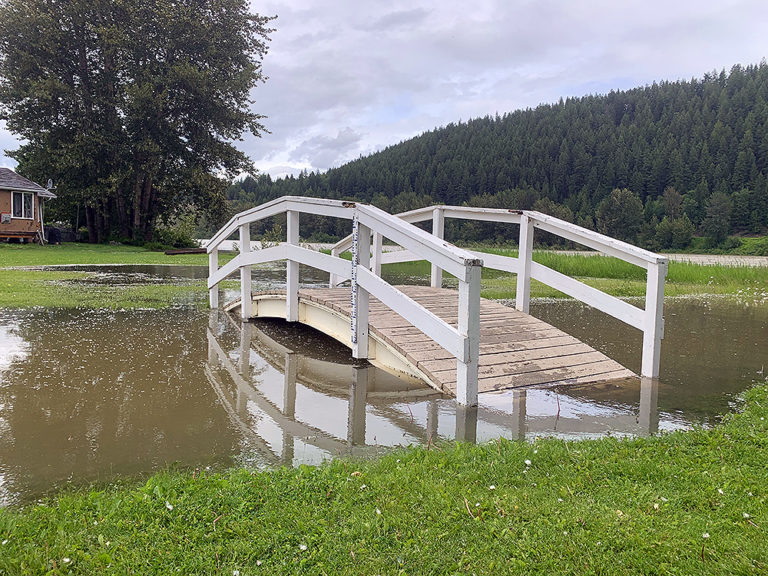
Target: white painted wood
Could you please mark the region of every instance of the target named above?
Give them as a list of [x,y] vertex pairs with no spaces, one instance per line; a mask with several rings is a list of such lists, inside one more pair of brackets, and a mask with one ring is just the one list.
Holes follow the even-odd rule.
[[[246,264],[240,267],[241,299],[241,318],[246,319],[252,317],[252,295],[251,266]],[[241,261],[251,250],[250,241],[250,225],[246,223],[239,226],[240,250]]]
[[286,257],[290,260],[316,268],[330,273],[340,282],[351,279],[351,262],[346,260],[294,245],[287,245]]
[[351,314],[351,328],[352,352],[354,358],[368,358],[369,351],[368,347],[369,315],[369,291],[360,284],[360,278],[366,274],[372,275],[368,268],[370,264],[370,249],[371,229],[358,221],[357,216],[353,222],[353,261],[351,279],[351,297],[352,301]]
[[612,316],[633,327],[642,330],[645,324],[644,311],[624,301],[612,296],[538,263],[532,261],[531,268],[531,276],[537,280]]
[[[287,253],[288,259],[286,266],[286,320],[290,322],[298,321],[298,314],[299,310],[298,301],[299,279],[299,262],[290,259],[290,253]],[[288,246],[297,246],[299,243],[299,212],[294,210],[289,210],[286,212],[287,222],[287,242]],[[289,202],[288,205],[291,206],[296,202]]]
[[239,254],[229,262],[217,270],[214,275],[208,278],[208,285],[209,289],[219,283],[233,273],[238,270],[240,266],[247,265],[252,265],[281,260],[286,258],[286,246],[283,244],[276,246],[256,251],[251,251],[245,254]]
[[286,259],[287,257],[287,245],[283,243],[279,244],[279,245],[239,255],[239,261],[240,265],[253,265],[266,263]]
[[382,253],[382,263],[386,264],[417,261],[424,260],[424,258],[408,250],[402,249],[404,250],[398,250]]
[[521,215],[521,211],[517,210],[496,209],[472,207],[464,207],[446,206],[444,209],[445,217],[450,218],[498,222],[516,224],[520,222]]
[[516,309],[529,314],[531,269],[534,230],[533,223],[527,214],[522,214],[520,224],[519,247],[518,255],[519,261],[519,272],[517,277],[516,296],[515,301]]
[[476,406],[478,393],[478,374],[480,315],[481,266],[468,266],[468,280],[459,283],[458,326],[459,335],[463,337],[468,349],[464,358],[457,358],[457,382],[456,397],[458,402],[465,406]]
[[383,248],[383,235],[377,232],[373,232],[372,260],[371,269],[376,276],[381,276],[381,272]]
[[287,201],[286,209],[292,211],[338,218],[348,219],[352,219],[354,211],[355,204],[350,202],[345,202],[316,198],[292,197]]
[[381,302],[421,331],[454,356],[462,360],[468,358],[469,346],[465,341],[465,337],[455,328],[421,305],[379,277],[366,270],[365,271],[358,269],[358,283]]
[[[209,278],[214,277],[218,269],[218,250],[215,248],[209,252]],[[219,304],[219,298],[218,283],[208,286],[209,292],[209,302],[210,308],[218,308]]]
[[[335,273],[331,272],[329,280],[329,288],[334,288],[338,286],[343,280],[338,276]],[[338,258],[342,251],[334,246],[331,251],[331,257]]]
[[[437,238],[444,239],[444,216],[443,211],[440,207],[433,209],[432,222],[432,234]],[[431,265],[431,287],[437,288],[442,287],[442,271],[437,264],[433,263]]]
[[407,249],[436,264],[443,269],[461,280],[465,280],[466,268],[467,263],[476,263],[477,259],[467,251],[456,247],[442,240],[437,239],[429,233],[403,221],[375,207],[367,205],[357,205],[358,221],[368,227],[381,233],[386,237]]
[[482,259],[484,267],[516,274],[520,274],[520,261],[518,258],[487,253],[476,251],[469,251],[474,255]]
[[648,251],[627,243],[539,212],[525,211],[526,215],[533,219],[536,227],[621,259],[629,261],[639,266],[646,267],[650,263],[658,263],[667,261],[665,257]]
[[[517,210],[494,209],[470,207],[462,207],[437,205],[429,207],[417,209],[397,214],[397,217],[409,223],[415,223],[427,221],[433,218],[434,210],[437,209],[442,210],[444,218],[449,218],[503,222],[514,224],[520,223],[521,211]],[[351,236],[347,236],[338,242],[334,247],[339,249],[340,253],[350,249],[352,243]]]
[[664,329],[663,308],[664,284],[667,272],[667,262],[657,263],[648,266],[645,306],[645,317],[642,356],[641,376],[653,378],[658,378],[660,371],[660,352]]

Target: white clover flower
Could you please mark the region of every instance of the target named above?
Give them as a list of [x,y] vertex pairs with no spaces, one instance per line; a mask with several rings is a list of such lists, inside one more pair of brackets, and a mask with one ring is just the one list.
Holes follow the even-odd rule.
[[706,532],[702,534],[702,538],[706,539],[710,538],[710,534]]
[[531,466],[532,464],[531,460],[526,459],[524,462],[526,466]]
[[256,563],[257,566],[261,566],[262,565],[262,561],[261,560],[257,560]]
[[67,564],[71,562],[71,559],[68,557],[65,557],[61,559],[64,564]]
[[238,570],[233,570],[232,574],[234,575],[232,576],[240,576],[240,571]]
[[307,546],[306,544],[301,544],[300,543],[299,548],[302,551],[306,551],[308,547]]
[[724,494],[724,491],[723,490],[719,488],[718,491],[719,494],[722,495]]
[[172,507],[174,506],[167,501],[165,503],[165,507],[170,511],[172,511],[174,507]]
[[489,490],[495,490],[496,486],[495,488],[495,485],[490,485],[489,488]]
[[558,498],[558,502],[561,502],[561,504],[564,500],[562,498]]
[[381,511],[378,507],[376,510],[376,514],[379,515],[381,515]]
[[745,512],[744,511],[743,516],[745,519],[749,519],[751,516],[747,513]]

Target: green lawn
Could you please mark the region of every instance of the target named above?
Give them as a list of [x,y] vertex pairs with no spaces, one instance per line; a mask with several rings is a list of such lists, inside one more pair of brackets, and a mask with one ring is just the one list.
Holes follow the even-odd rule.
[[[123,264],[207,265],[207,254],[167,256],[161,252],[151,252],[138,247],[78,244],[50,246],[0,244],[0,307],[56,306],[71,307],[75,306],[121,308],[142,307],[162,307],[191,301],[202,304],[206,299],[206,287],[203,281],[171,285],[113,287],[82,282],[88,275],[82,272],[1,270],[4,267],[25,266]],[[765,302],[768,295],[768,268],[709,266],[671,262],[665,290],[667,296],[707,294],[733,295],[753,297],[756,302]],[[538,252],[533,255],[536,261],[618,297],[639,297],[645,294],[645,270],[614,258]],[[487,298],[511,299],[515,297],[516,275],[484,269],[482,295]],[[429,264],[423,261],[384,266],[384,274],[400,282],[420,277],[422,283],[429,276]],[[565,297],[560,292],[533,280],[532,297]],[[516,251],[484,248],[488,252],[516,257]],[[232,253],[220,253],[220,265],[232,258]],[[445,275],[446,286],[452,286],[452,278]]]
[[239,469],[217,475],[179,469],[155,475],[146,482],[79,490],[21,508],[0,511],[0,573],[10,574],[362,574],[766,574],[768,562],[768,385],[750,390],[744,412],[727,418],[716,428],[631,440],[609,438],[577,442],[544,439],[530,443],[501,440],[481,446],[455,444],[402,450],[373,461],[338,460],[319,467],[282,468],[263,472]]

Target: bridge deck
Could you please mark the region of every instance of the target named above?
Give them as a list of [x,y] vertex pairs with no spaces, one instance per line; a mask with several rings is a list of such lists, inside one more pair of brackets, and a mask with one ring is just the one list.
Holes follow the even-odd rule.
[[[634,373],[570,335],[542,321],[495,301],[482,299],[480,311],[479,393],[535,385],[599,382],[636,377]],[[432,387],[455,396],[456,388],[456,360],[450,354],[415,327],[371,296],[369,322],[371,335],[380,340],[403,357],[426,377]],[[458,292],[454,290],[415,286],[397,286],[401,291],[450,324],[457,326]],[[350,315],[350,293],[348,288],[300,289],[299,300],[309,306],[318,305],[348,319]],[[281,291],[255,293],[254,300],[282,295]],[[258,316],[258,303],[253,312]]]

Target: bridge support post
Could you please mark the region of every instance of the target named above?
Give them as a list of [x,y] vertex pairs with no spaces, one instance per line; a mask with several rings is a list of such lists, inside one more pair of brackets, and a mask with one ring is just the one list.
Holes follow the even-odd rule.
[[[432,234],[440,239],[444,239],[444,211],[440,208],[436,208],[433,210],[432,223]],[[431,287],[436,288],[441,288],[442,284],[442,269],[435,264],[431,263]]]
[[[214,248],[209,254],[209,278],[214,275],[218,268],[218,249]],[[219,304],[219,297],[218,284],[209,289],[209,302],[210,308],[218,308]]]
[[520,229],[518,263],[519,268],[517,279],[515,305],[516,309],[526,314],[529,313],[531,270],[533,239],[534,230],[533,221],[525,214],[521,214]]
[[653,435],[658,433],[659,424],[658,403],[658,390],[659,380],[650,378],[641,378],[641,382],[638,420],[641,435]]
[[663,308],[664,287],[668,263],[664,261],[656,264],[650,263],[647,270],[647,280],[644,319],[643,326],[643,341],[641,377],[658,378],[660,371],[660,352],[664,331]]
[[[245,320],[249,319],[252,315],[251,265],[240,267],[241,293],[241,318]],[[250,240],[250,224],[246,223],[239,226],[240,251],[239,259],[251,251]]]
[[[299,263],[289,259],[288,258],[286,266],[286,320],[290,322],[298,321],[299,317],[298,293],[299,289]],[[287,243],[293,245],[299,245],[299,212],[289,210],[286,212],[287,220]]]
[[481,275],[482,265],[467,265],[467,280],[459,282],[458,331],[465,339],[465,352],[464,359],[457,358],[457,384],[456,397],[459,404],[467,406],[476,406],[478,394],[478,369],[480,318],[480,301]]
[[[336,274],[330,273],[329,282],[328,288],[337,288],[340,282],[338,277]],[[333,247],[331,251],[331,256],[335,258],[340,256],[341,251],[337,248]]]
[[369,352],[368,348],[369,312],[369,293],[363,288],[359,286],[357,278],[357,267],[368,269],[370,264],[370,251],[371,229],[358,221],[356,216],[353,222],[353,245],[351,287],[351,335],[353,358],[368,358]]
[[383,238],[382,234],[374,232],[373,235],[372,263],[371,270],[377,276],[381,276],[383,242]]
[[348,409],[348,420],[347,441],[350,445],[357,446],[361,446],[365,445],[366,428],[366,412],[367,392],[371,375],[371,368],[367,366],[353,368],[354,378],[350,385]]

